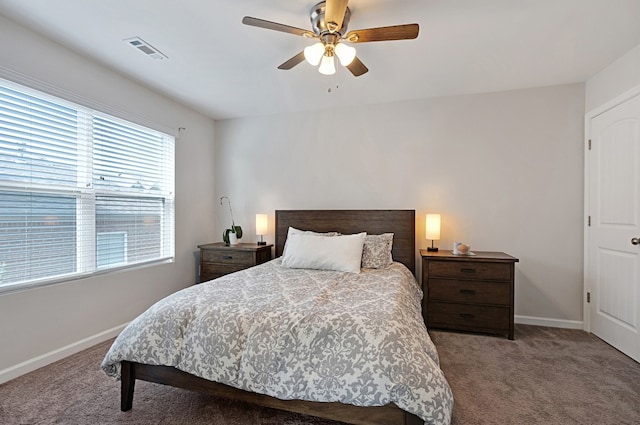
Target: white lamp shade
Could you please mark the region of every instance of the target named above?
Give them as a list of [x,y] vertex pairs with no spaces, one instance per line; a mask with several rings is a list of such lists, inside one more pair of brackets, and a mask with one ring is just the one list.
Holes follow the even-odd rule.
[[316,67],[320,62],[325,52],[325,46],[320,42],[319,42],[305,48],[304,51],[304,56],[308,63]]
[[425,235],[426,239],[431,240],[440,240],[440,233],[441,221],[440,214],[426,214],[426,230]]
[[335,54],[339,57],[340,62],[343,66],[347,66],[352,63],[356,56],[356,49],[343,43],[338,43],[335,47]]
[[266,214],[256,214],[256,235],[266,235],[268,231],[268,215]]
[[335,74],[336,71],[334,57],[325,55],[322,58],[319,69],[319,72],[325,75],[331,75]]

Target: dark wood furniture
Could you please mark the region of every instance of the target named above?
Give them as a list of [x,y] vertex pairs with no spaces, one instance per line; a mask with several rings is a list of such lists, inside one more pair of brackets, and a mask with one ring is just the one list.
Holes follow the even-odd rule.
[[[126,411],[132,408],[135,381],[137,379],[208,393],[215,396],[248,402],[268,407],[310,415],[357,425],[416,425],[423,424],[422,420],[414,415],[402,410],[393,404],[376,407],[362,407],[338,403],[325,403],[295,400],[282,400],[268,396],[244,391],[188,374],[172,367],[142,364],[124,361],[122,365],[121,400],[121,410]],[[415,210],[308,210],[286,211],[276,211],[276,256],[280,256],[283,250],[289,226],[304,230],[311,230],[319,232],[336,231],[347,234],[365,231],[371,234],[394,232],[393,258],[404,264],[415,274]]]
[[501,252],[474,252],[475,255],[455,255],[450,251],[430,252],[426,250],[420,250],[422,258],[423,314],[427,328],[445,329],[505,335],[512,341],[514,338],[514,275],[515,263],[518,259]]
[[246,243],[242,243],[235,245],[228,245],[222,242],[199,245],[200,251],[200,282],[204,282],[210,280],[266,262],[272,259],[271,248],[274,245],[261,245]]

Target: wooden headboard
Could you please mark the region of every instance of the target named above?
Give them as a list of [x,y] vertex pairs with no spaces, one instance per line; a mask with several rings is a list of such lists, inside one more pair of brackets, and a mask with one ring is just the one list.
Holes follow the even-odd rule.
[[394,233],[392,255],[394,260],[403,263],[415,276],[415,210],[275,210],[275,254],[277,258],[282,255],[289,227],[318,232],[327,232],[334,231],[346,234],[365,232],[371,234]]

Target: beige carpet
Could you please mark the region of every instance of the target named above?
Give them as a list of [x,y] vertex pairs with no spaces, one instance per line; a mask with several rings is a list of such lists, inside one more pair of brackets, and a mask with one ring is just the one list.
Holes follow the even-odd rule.
[[[573,424],[623,425],[640,424],[640,365],[591,335],[578,331],[518,325],[515,342],[495,337],[442,332],[431,332],[440,354],[443,369],[452,387],[456,402],[452,424],[558,425]],[[321,425],[334,425],[338,423],[279,411],[219,400],[193,392],[142,382],[137,382],[133,409],[127,413],[119,410],[119,383],[105,375],[98,367],[110,343],[104,343],[0,386],[0,424],[118,424]]]
[[596,337],[583,331],[516,325],[515,341],[484,336],[438,332],[431,332],[441,358],[441,366],[451,385],[456,402],[452,424],[492,424],[615,425],[640,425],[640,364],[614,349]]

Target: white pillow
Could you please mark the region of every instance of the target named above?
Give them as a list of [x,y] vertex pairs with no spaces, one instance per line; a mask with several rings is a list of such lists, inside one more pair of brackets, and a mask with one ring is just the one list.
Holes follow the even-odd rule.
[[360,272],[362,253],[366,233],[336,236],[325,236],[313,234],[291,234],[287,240],[287,248],[283,256],[282,265],[289,268],[299,268],[342,271],[356,273]]
[[293,227],[289,227],[286,241],[283,250],[283,257],[286,255],[287,247],[289,239],[290,239],[291,235],[298,234],[314,235],[321,236],[337,236],[341,234],[338,232],[330,232],[322,233],[306,230],[301,230]]

